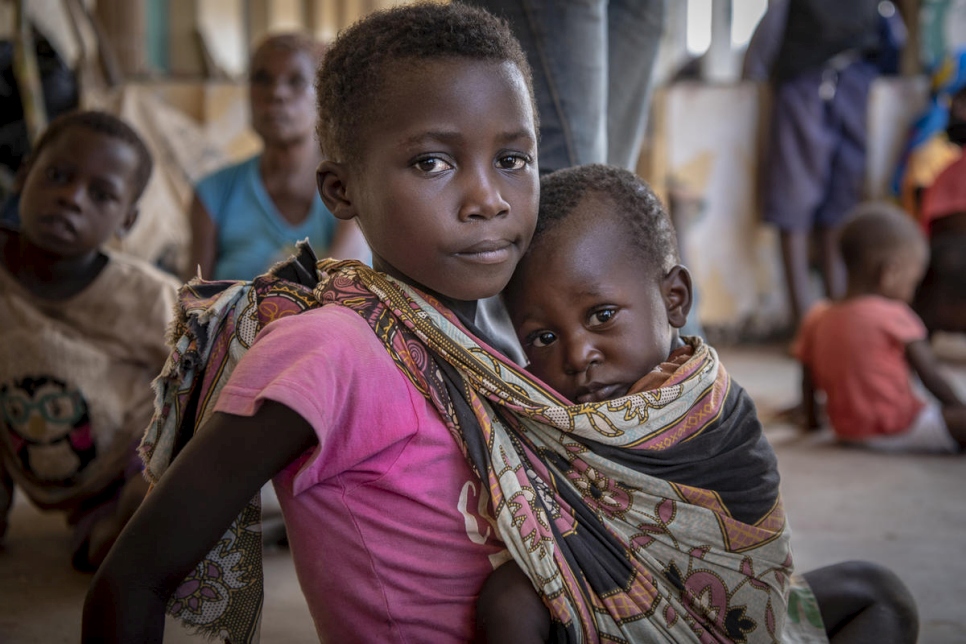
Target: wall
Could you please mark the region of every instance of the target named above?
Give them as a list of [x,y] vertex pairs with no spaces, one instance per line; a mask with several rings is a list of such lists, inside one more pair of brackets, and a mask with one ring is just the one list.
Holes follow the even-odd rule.
[[[671,184],[683,185],[702,199],[704,205],[692,219],[679,225],[682,248],[700,293],[699,318],[712,333],[725,338],[763,338],[787,332],[789,317],[776,231],[760,223],[757,195],[757,179],[768,116],[768,93],[757,84],[712,85],[688,82],[675,84],[656,93],[652,108],[654,139],[639,169],[664,198]],[[925,103],[927,84],[924,78],[879,79],[870,95],[867,191],[870,197],[888,198],[888,186],[910,122]]]

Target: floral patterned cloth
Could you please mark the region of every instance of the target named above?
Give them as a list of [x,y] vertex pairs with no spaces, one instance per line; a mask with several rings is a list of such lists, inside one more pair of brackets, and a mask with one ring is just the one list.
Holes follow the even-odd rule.
[[[488,486],[502,538],[543,597],[554,619],[554,640],[570,642],[779,642],[786,622],[792,565],[788,531],[775,479],[764,494],[750,480],[725,493],[666,480],[652,474],[656,456],[682,454],[694,459],[693,445],[700,445],[707,458],[734,458],[735,446],[759,442],[761,429],[747,395],[728,376],[711,347],[692,339],[693,355],[659,387],[607,402],[571,405],[526,372],[478,342],[447,309],[427,295],[353,261],[318,263],[321,280],[311,292],[310,262],[304,257],[293,266],[301,272],[291,283],[274,272],[249,284],[191,285],[183,292],[184,316],[172,335],[175,348],[158,384],[158,414],[142,449],[150,476],[157,478],[204,417],[225,378],[260,328],[272,319],[320,305],[347,306],[365,319],[409,381],[435,405],[473,469]],[[252,503],[170,601],[169,611],[204,633],[234,642],[257,641],[261,606],[260,541],[257,534],[257,500]],[[730,509],[753,507],[755,520],[737,520]],[[820,635],[808,618],[788,621]],[[740,489],[756,490],[753,499],[740,499]]]
[[557,641],[779,642],[783,633],[792,563],[787,527],[775,477],[769,507],[753,524],[736,520],[718,492],[675,483],[647,474],[636,454],[670,450],[714,433],[721,447],[733,447],[733,430],[749,433],[747,444],[760,440],[761,424],[745,422],[754,409],[744,392],[728,376],[713,350],[697,338],[691,341],[695,354],[659,388],[606,402],[571,405],[515,365],[480,345],[448,310],[424,294],[354,262],[321,262],[320,267],[328,276],[315,289],[322,304],[337,303],[357,311],[367,321],[411,382],[436,406],[477,473],[488,485],[500,532],[515,560],[524,569],[550,609]]

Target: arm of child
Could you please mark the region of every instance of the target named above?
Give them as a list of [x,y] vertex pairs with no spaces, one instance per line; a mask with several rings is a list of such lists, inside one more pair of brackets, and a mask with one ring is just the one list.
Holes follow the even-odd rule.
[[211,279],[217,256],[217,231],[215,223],[196,193],[192,200],[189,213],[191,236],[189,260],[184,277],[188,281],[200,272],[204,279]]
[[482,644],[498,644],[509,642],[524,644],[543,644],[549,640],[550,628],[550,614],[529,579],[516,562],[511,560],[501,566],[489,576],[484,585],[477,603],[477,643]]
[[84,605],[82,641],[87,642],[163,642],[165,602],[183,579],[224,533],[230,523],[263,484],[318,441],[311,425],[291,409],[275,402],[265,402],[253,416],[246,417],[217,413],[186,446],[129,522],[92,580]]
[[964,404],[956,391],[942,372],[938,367],[937,360],[928,341],[924,338],[906,344],[906,356],[910,365],[928,391],[934,395],[943,406],[953,406],[960,407]]
[[820,425],[819,420],[819,411],[815,388],[810,369],[807,365],[802,364],[802,380],[801,384],[802,398],[802,404],[804,415],[803,421],[806,430],[811,430],[818,429]]

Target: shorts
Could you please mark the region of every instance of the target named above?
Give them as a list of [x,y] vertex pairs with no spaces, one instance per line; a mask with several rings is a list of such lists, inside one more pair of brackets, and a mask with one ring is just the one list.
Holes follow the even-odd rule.
[[942,407],[938,402],[929,401],[919,413],[906,431],[895,434],[871,437],[860,441],[842,441],[852,445],[860,446],[877,451],[893,453],[909,453],[956,454],[961,451],[961,447],[948,430],[942,412]]
[[[869,89],[878,72],[876,66],[864,61],[857,61],[838,72],[826,68],[806,72],[776,87],[763,198],[764,220],[784,231],[809,231],[813,226],[834,227],[840,224],[851,209],[863,199],[865,190],[867,110]],[[831,82],[835,92],[829,97]]]

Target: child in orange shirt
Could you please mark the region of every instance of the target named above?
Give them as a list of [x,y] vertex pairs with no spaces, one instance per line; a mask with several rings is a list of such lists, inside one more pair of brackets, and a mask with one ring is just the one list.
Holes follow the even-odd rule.
[[[857,208],[841,232],[840,245],[849,276],[846,297],[841,301],[818,306],[806,317],[796,343],[796,355],[804,366],[803,390],[808,426],[817,426],[814,391],[821,390],[827,394],[827,415],[834,431],[841,441],[886,451],[921,451],[956,454],[966,442],[966,405],[937,366],[922,320],[908,306],[924,273],[928,259],[928,246],[914,221],[897,208],[881,203],[869,203]],[[914,391],[912,375],[916,374],[936,400],[925,400]]]

